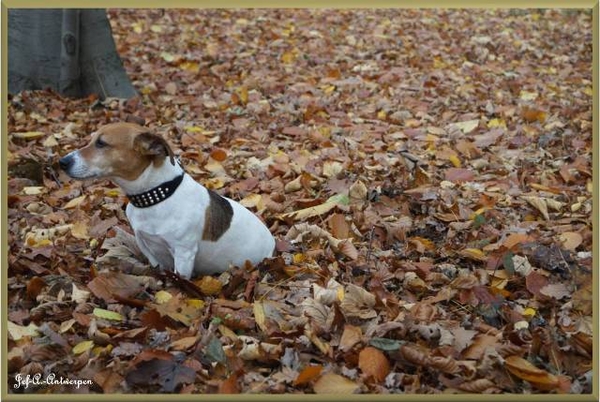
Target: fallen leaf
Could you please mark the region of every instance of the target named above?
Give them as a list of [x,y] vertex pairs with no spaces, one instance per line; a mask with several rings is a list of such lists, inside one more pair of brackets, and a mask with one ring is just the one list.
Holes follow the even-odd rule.
[[566,297],[571,296],[571,292],[564,283],[557,283],[553,284],[549,284],[539,289],[539,293],[547,296],[552,297],[558,300],[562,299]]
[[116,312],[103,309],[99,308],[94,308],[93,313],[94,316],[101,318],[109,320],[122,321],[124,320],[124,317],[120,314]]
[[389,362],[386,356],[378,349],[369,346],[363,349],[359,354],[359,360],[358,365],[365,376],[373,378],[376,382],[382,382],[391,370]]
[[301,371],[293,382],[294,386],[304,385],[308,383],[319,376],[322,371],[323,366],[319,365],[313,366],[307,366]]
[[467,134],[471,132],[476,128],[478,127],[479,123],[479,119],[473,119],[475,120],[471,120],[453,123],[449,126],[459,129],[465,134]]
[[313,387],[314,392],[317,394],[352,394],[359,389],[359,385],[345,377],[332,373],[325,374],[316,381]]
[[519,378],[529,382],[535,387],[544,390],[550,390],[558,388],[560,385],[559,379],[546,371],[538,368],[526,360],[518,356],[509,356],[505,358],[505,366],[511,373]]
[[573,251],[583,242],[583,238],[580,233],[574,232],[564,232],[559,235],[559,239],[562,244],[563,248]]
[[549,220],[548,207],[546,200],[540,197],[534,196],[523,196],[521,197],[527,201],[527,202],[538,210],[546,220]]
[[346,352],[352,349],[356,345],[362,341],[363,334],[361,328],[353,325],[345,324],[343,332],[340,340],[340,344],[339,346],[342,351]]
[[94,342],[91,340],[86,340],[88,341],[83,341],[79,343],[73,347],[72,352],[77,355],[85,352],[92,349],[94,346]]
[[22,326],[14,323],[8,320],[7,329],[8,327],[8,332],[12,340],[18,341],[24,337],[36,337],[40,335],[38,331],[38,327],[34,323],[30,323],[26,326]]

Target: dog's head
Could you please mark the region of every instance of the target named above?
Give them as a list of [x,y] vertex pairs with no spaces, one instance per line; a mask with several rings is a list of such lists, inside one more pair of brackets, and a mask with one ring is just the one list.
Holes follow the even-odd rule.
[[91,141],[87,146],[72,152],[60,159],[59,163],[61,168],[71,177],[79,179],[111,177],[119,178],[130,181],[135,180],[151,163],[158,167],[169,158],[171,164],[175,164],[174,154],[167,142],[159,135],[152,133],[149,129],[133,123],[114,123],[103,126],[93,133]]

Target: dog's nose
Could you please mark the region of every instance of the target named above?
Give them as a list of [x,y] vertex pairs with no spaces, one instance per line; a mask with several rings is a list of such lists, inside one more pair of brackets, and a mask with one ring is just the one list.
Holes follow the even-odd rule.
[[73,159],[72,159],[71,155],[67,155],[59,160],[59,164],[60,168],[66,171],[67,171],[71,164]]

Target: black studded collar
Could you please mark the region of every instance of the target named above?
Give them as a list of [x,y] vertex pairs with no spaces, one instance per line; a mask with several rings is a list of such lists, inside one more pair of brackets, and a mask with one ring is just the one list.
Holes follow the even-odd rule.
[[135,207],[142,208],[146,208],[158,204],[171,196],[176,190],[183,179],[184,173],[169,181],[163,183],[145,192],[133,195],[127,195],[130,201]]

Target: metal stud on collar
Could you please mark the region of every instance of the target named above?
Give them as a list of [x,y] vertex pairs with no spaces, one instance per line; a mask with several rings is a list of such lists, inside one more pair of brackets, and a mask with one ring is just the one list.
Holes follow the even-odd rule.
[[175,191],[183,179],[184,173],[175,178],[145,192],[133,195],[128,195],[129,198],[132,205],[139,208],[146,208],[158,204],[171,196]]

